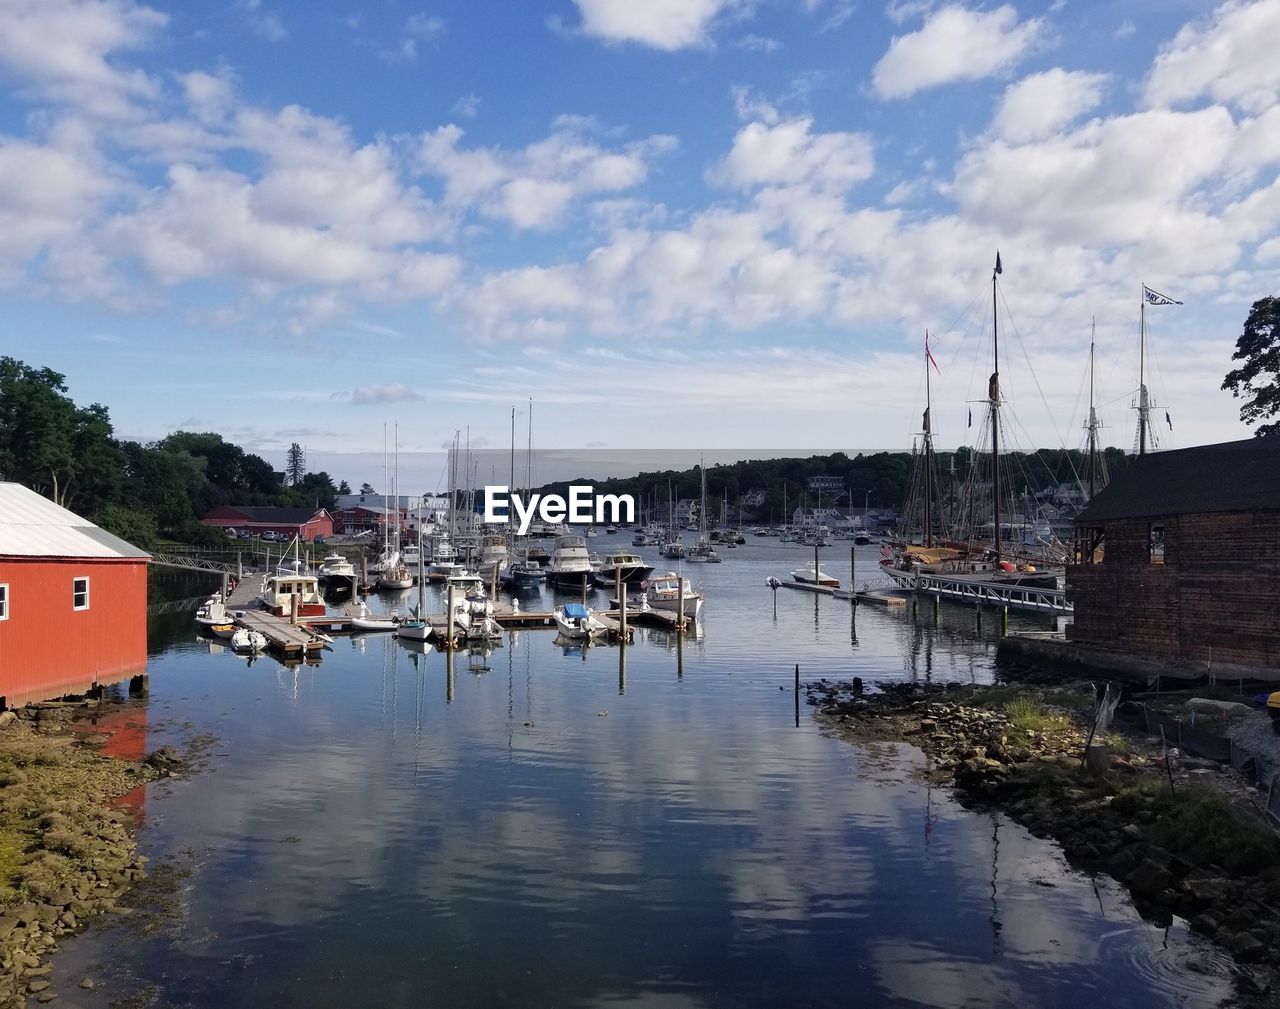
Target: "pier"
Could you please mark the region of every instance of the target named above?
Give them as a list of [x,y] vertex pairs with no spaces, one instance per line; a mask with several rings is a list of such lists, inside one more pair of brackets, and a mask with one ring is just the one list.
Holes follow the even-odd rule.
[[1066,599],[1065,590],[1034,587],[1013,582],[1003,583],[982,577],[925,573],[911,574],[904,573],[889,576],[905,592],[917,592],[978,606],[1025,611],[1057,616],[1072,615],[1073,607]]

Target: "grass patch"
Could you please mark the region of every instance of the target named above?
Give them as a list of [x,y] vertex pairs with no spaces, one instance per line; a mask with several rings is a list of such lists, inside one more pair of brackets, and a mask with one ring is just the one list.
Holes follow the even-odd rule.
[[1199,865],[1217,864],[1234,875],[1254,874],[1280,864],[1280,838],[1267,827],[1239,809],[1220,793],[1204,786],[1183,786],[1172,796],[1164,782],[1144,782],[1118,792],[1112,807],[1124,813],[1148,808],[1156,816],[1149,828],[1152,839],[1165,848],[1178,853]]
[[1062,728],[1070,724],[1067,718],[1050,710],[1042,701],[1032,697],[1023,696],[1014,698],[1003,705],[1003,709],[1015,729],[1043,732]]
[[14,895],[14,883],[18,873],[27,861],[25,850],[25,840],[22,835],[7,829],[0,828],[0,905]]

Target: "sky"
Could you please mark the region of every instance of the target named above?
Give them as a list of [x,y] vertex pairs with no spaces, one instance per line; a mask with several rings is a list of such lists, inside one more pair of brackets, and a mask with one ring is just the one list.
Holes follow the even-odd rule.
[[290,441],[305,444],[311,465],[357,483],[381,474],[384,423],[397,427],[404,456],[437,451],[462,429],[476,446],[507,446],[513,405],[523,443],[532,399],[534,445],[565,448],[909,448],[922,425],[925,329],[931,332],[933,425],[941,448],[973,443],[967,412],[984,398],[991,366],[991,275],[998,248],[1001,375],[1010,441],[1018,447],[1081,445],[1090,333],[1097,333],[1097,398],[1107,444],[1133,445],[1141,284],[1184,303],[1148,308],[1150,382],[1165,448],[1245,437],[1236,400],[1219,389],[1251,302],[1277,291],[1280,274],[1280,1],[1088,0],[1010,4],[880,0],[450,0],[435,3],[232,0],[177,5],[113,0],[0,0],[0,352],[65,373],[75,400],[107,404],[119,435],[150,441],[176,429],[213,430],[279,463]]

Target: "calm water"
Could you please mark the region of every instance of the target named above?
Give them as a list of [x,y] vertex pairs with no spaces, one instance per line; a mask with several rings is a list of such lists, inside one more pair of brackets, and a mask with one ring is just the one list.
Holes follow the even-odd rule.
[[[971,610],[943,607],[941,620],[864,606],[854,615],[847,603],[781,590],[775,603],[763,579],[801,565],[812,553],[772,541],[727,552],[723,565],[686,567],[709,595],[701,637],[679,649],[666,635],[640,630],[635,646],[565,653],[546,631],[513,633],[489,656],[457,655],[451,677],[443,653],[413,654],[387,636],[340,640],[320,665],[289,669],[268,658],[250,663],[195,639],[187,616],[154,621],[148,749],[188,737],[195,726],[219,737],[204,774],[149,786],[138,838],[150,856],[192,866],[168,929],[147,938],[118,923],[65,944],[55,976],[65,994],[86,971],[100,980],[95,993],[73,992],[78,1005],[105,1006],[125,988],[154,985],[155,1005],[344,1007],[653,1006],[1160,1006],[1209,1004],[1226,991],[1220,958],[1179,926],[1164,931],[1141,922],[1115,886],[1071,871],[1054,848],[1003,817],[969,812],[913,776],[922,759],[911,747],[856,748],[821,735],[803,706],[800,727],[793,725],[792,664],[808,676],[990,680],[994,663],[994,619],[979,632]],[[848,547],[824,550],[824,565],[845,576]],[[873,574],[876,548],[860,548],[860,574]]]

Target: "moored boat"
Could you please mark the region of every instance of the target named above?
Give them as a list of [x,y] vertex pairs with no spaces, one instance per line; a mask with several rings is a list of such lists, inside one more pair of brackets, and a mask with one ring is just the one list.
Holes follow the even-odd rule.
[[647,592],[648,605],[651,609],[674,613],[682,613],[684,617],[698,619],[704,600],[703,595],[693,589],[688,578],[673,572],[669,572],[650,580]]
[[607,630],[605,624],[598,620],[590,608],[576,602],[567,603],[553,611],[553,618],[560,634],[565,637],[574,640],[594,639],[603,636]]

